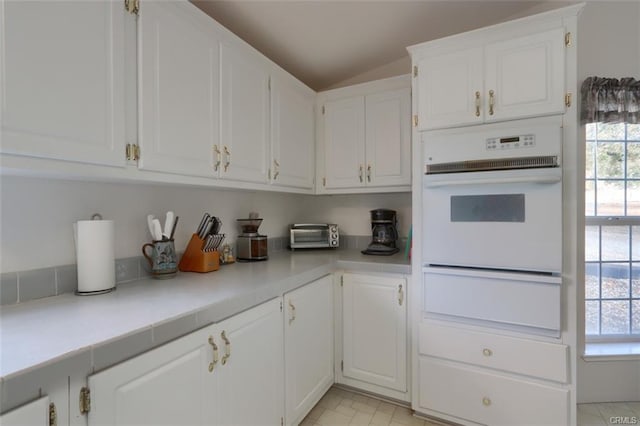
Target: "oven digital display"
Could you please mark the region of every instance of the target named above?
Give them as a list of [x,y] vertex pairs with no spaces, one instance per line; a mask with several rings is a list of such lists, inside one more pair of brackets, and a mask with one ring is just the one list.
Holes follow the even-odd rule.
[[518,142],[520,141],[520,137],[509,137],[507,138],[500,138],[500,143],[507,143]]

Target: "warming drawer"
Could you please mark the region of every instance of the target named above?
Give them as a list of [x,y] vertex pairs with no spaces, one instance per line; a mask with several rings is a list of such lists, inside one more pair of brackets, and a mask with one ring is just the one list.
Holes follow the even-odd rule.
[[561,277],[548,275],[455,268],[428,267],[424,269],[424,291],[423,310],[428,313],[485,321],[509,326],[526,327],[540,330],[545,334],[559,335],[561,328]]

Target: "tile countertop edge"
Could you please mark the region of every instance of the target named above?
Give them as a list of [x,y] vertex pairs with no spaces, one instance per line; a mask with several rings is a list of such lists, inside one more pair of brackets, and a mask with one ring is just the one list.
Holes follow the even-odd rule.
[[[69,294],[43,299],[3,308],[1,312],[0,335],[2,350],[0,380],[5,384],[9,381],[14,382],[22,375],[47,367],[82,353],[91,353],[93,368],[98,371],[193,331],[224,319],[277,297],[333,272],[337,269],[347,269],[368,272],[410,273],[409,261],[400,255],[389,257],[375,257],[361,255],[354,251],[284,252],[273,255],[268,262],[240,263],[224,266],[214,274],[179,273],[175,279],[159,281],[150,278],[119,286],[115,292],[94,297],[79,297]],[[119,342],[149,330],[153,339],[135,353],[125,354],[122,358],[96,365],[94,350]],[[35,330],[38,322],[42,323],[29,341],[28,333]],[[47,316],[57,316],[56,321],[49,321]],[[60,339],[62,334],[73,339]]]

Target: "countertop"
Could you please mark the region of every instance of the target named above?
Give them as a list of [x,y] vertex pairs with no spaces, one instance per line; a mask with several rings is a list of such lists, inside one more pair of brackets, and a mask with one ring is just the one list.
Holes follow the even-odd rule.
[[[320,250],[273,253],[267,261],[237,263],[223,266],[217,271],[204,274],[179,272],[175,278],[166,280],[146,279],[119,285],[114,292],[96,296],[79,296],[68,294],[2,307],[0,314],[0,342],[1,346],[0,377],[3,382],[85,352],[89,354],[94,371],[108,366],[148,349],[267,301],[339,269],[367,272],[410,274],[410,263],[402,253],[391,256],[366,256],[355,250],[341,250],[334,251]],[[109,360],[105,350],[120,342],[119,350],[124,347],[123,343],[135,341],[136,351],[121,350]]]

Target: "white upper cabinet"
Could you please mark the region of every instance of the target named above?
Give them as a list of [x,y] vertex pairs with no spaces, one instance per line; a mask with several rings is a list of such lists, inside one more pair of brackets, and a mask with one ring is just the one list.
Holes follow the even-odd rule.
[[478,123],[483,121],[480,101],[483,94],[482,65],[482,48],[473,48],[426,58],[418,61],[416,65],[418,72],[417,107],[419,115],[418,128],[422,130],[429,128],[435,128]]
[[352,98],[326,102],[324,106],[324,153],[325,175],[323,179],[323,186],[330,189],[335,188],[350,188],[364,185],[365,143],[365,105],[363,95]]
[[300,84],[292,78],[283,78],[272,75],[271,84],[271,152],[270,177],[271,183],[275,185],[309,189],[313,188],[315,148],[314,137],[314,109],[316,94],[310,89]]
[[243,45],[224,42],[222,46],[221,57],[222,74],[221,109],[221,176],[231,179],[256,183],[268,183],[267,169],[269,148],[269,70],[263,58],[252,52]]
[[413,58],[415,87],[417,94],[415,117],[418,130],[427,130],[562,113],[565,111],[565,43],[564,28],[559,23],[552,28],[543,28],[524,26],[518,29],[496,30],[491,27],[480,31],[426,43],[408,48]]
[[0,97],[2,101],[0,119],[2,131],[1,153],[115,166],[125,166],[124,116],[124,29],[125,11],[121,2],[103,1],[95,2],[61,1],[18,1],[9,0],[0,2]]
[[319,192],[326,193],[408,191],[411,183],[411,93],[408,76],[398,77],[330,91],[320,94],[320,105],[318,137],[320,142],[318,164]]
[[485,115],[487,122],[558,113],[563,113],[565,109],[564,99],[565,81],[565,49],[563,28],[557,28],[548,31],[495,43],[485,46],[485,92],[489,97]]
[[4,414],[0,415],[0,423],[4,426],[46,426],[50,425],[50,400],[48,396],[46,396],[26,404],[11,411]]
[[370,95],[365,98],[366,121],[366,185],[371,186],[394,186],[411,185],[411,160],[410,155],[411,133],[410,120],[411,108],[409,87]]
[[141,155],[138,165],[141,169],[208,177],[217,176],[217,156],[214,151],[219,148],[219,133],[220,37],[214,30],[213,21],[189,2],[160,2],[143,0],[138,22],[139,102],[139,140]]

